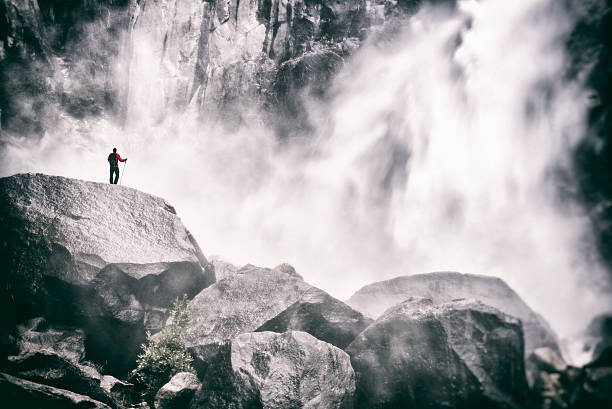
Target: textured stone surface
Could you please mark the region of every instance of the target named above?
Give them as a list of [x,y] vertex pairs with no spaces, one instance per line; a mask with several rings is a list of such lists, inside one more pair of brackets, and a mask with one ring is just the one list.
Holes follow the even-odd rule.
[[526,370],[528,382],[532,390],[533,400],[533,406],[547,409],[572,407],[581,386],[581,370],[567,365],[557,352],[549,348],[538,348],[530,354],[526,362]]
[[81,409],[85,408],[92,409],[111,409],[108,405],[97,401],[85,396],[65,390],[20,379],[4,373],[0,373],[0,394],[2,397],[3,406],[11,408],[15,407],[31,409],[38,409],[42,408],[49,409]]
[[254,331],[267,321],[273,318],[299,299],[304,292],[312,287],[293,274],[288,274],[280,271],[247,265],[238,270],[235,274],[230,275],[202,291],[190,302],[189,307],[192,317],[186,338],[187,344],[196,357],[196,365],[206,363],[207,355],[218,346],[242,333]]
[[168,383],[163,386],[157,393],[155,399],[155,409],[178,409],[187,408],[196,391],[200,388],[201,384],[196,375],[192,373],[184,372],[180,372],[173,376]]
[[[191,235],[182,224],[172,207],[162,199],[125,187],[36,174],[23,174],[0,179],[0,257],[4,261],[0,267],[0,292],[3,309],[2,321],[5,325],[38,315],[74,324],[84,329],[87,335],[86,347],[91,355],[121,366],[133,360],[144,337],[145,328],[160,329],[165,319],[165,310],[175,297],[185,294],[192,297],[214,281],[214,272]],[[120,348],[114,348],[119,340],[124,341]]]
[[522,333],[519,321],[479,302],[462,300],[436,305],[430,299],[412,298],[388,310],[354,340],[346,349],[357,377],[357,388],[355,398],[355,408],[387,407],[400,408],[441,407],[468,408],[478,407],[497,408],[520,408],[526,403],[528,388],[524,373]]
[[67,327],[49,323],[44,317],[38,317],[18,326],[17,325],[18,337],[18,352],[14,355],[23,356],[36,352],[45,351],[53,353],[75,364],[79,363],[85,356],[85,333],[80,329],[71,327]]
[[348,355],[342,351],[303,332],[291,331],[281,334],[267,332],[242,334],[226,344],[213,359],[209,368],[209,375],[204,377],[203,385],[192,402],[190,408],[252,408],[256,407],[273,409],[310,408],[352,408],[352,401],[355,384],[354,375]]
[[23,356],[9,357],[9,365],[3,370],[7,373],[22,379],[88,396],[112,407],[116,407],[114,400],[100,387],[101,376],[95,368],[82,364],[75,364],[52,352],[41,351],[29,353]]
[[559,352],[557,337],[543,318],[536,313],[502,280],[496,277],[450,272],[438,272],[434,273],[398,277],[393,279],[370,284],[362,288],[349,298],[347,304],[359,311],[371,317],[376,318],[388,308],[410,297],[423,297],[431,299],[435,303],[443,303],[455,299],[466,298],[479,300],[521,320],[525,337],[525,350],[526,356],[537,347],[549,347]]
[[308,333],[323,341],[327,342],[339,348],[343,349],[366,327],[373,321],[318,288],[311,288],[302,295],[299,300],[290,306],[284,311],[258,328],[257,331],[272,331],[281,333],[288,330],[303,331]]

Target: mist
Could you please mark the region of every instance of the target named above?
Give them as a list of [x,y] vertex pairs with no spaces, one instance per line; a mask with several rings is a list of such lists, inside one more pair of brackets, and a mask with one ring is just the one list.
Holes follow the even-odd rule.
[[122,184],[163,197],[172,204],[207,256],[216,255],[237,265],[249,263],[271,267],[287,261],[308,281],[343,300],[365,284],[398,276],[435,271],[453,271],[500,276],[550,322],[559,335],[568,336],[585,326],[593,315],[612,308],[608,273],[600,263],[585,211],[568,194],[574,187],[571,154],[584,135],[588,90],[563,79],[564,58],[563,41],[571,22],[553,0],[505,1],[463,1],[454,12],[426,5],[406,23],[403,32],[394,38],[373,37],[350,58],[333,82],[326,101],[304,96],[313,133],[304,138],[279,139],[253,106],[252,120],[230,131],[218,117],[201,118],[195,103],[177,110],[168,102],[164,83],[176,75],[160,64],[153,38],[134,33],[130,67],[127,120],[123,127],[107,116],[81,120],[66,115],[40,139],[3,135],[1,176],[22,172],[40,172],[108,183],[107,156],[115,146],[128,163],[121,167]]

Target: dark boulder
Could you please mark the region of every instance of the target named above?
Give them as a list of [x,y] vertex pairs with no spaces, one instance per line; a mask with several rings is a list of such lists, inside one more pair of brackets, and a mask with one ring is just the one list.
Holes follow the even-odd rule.
[[0,267],[0,295],[3,311],[1,326],[7,326],[40,314],[52,320],[80,326],[85,332],[87,353],[92,359],[109,362],[116,372],[125,371],[133,362],[144,337],[145,328],[156,330],[163,326],[166,309],[174,298],[185,294],[192,297],[215,280],[213,267],[209,264],[191,235],[182,224],[174,209],[162,199],[125,187],[36,174],[22,174],[0,179],[0,258],[4,261]]
[[612,407],[612,347],[608,347],[602,351],[596,359],[582,368],[582,382],[581,387],[576,397],[572,403],[572,407],[578,409],[606,409]]
[[412,298],[388,310],[356,338],[346,349],[357,377],[357,388],[355,398],[355,408],[403,408],[440,407],[467,408],[519,408],[526,404],[528,389],[524,371],[522,332],[519,321],[479,302],[462,300],[436,305],[430,299]]
[[155,409],[182,409],[187,408],[196,391],[200,388],[201,384],[195,374],[187,372],[179,372],[171,378],[169,382],[162,387],[157,393],[155,397]]
[[348,409],[353,407],[352,402],[355,385],[354,373],[348,355],[340,349],[319,340],[304,332],[291,331],[281,334],[267,332],[242,334],[222,346],[211,360],[208,373],[203,379],[203,384],[191,403],[190,408],[258,408],[281,409],[305,408]]
[[132,401],[135,394],[134,391],[134,385],[130,383],[122,381],[110,375],[103,375],[100,380],[100,386],[108,395],[112,397],[117,404],[121,407],[121,406],[125,407],[129,406]]
[[581,386],[582,377],[580,369],[569,366],[557,352],[549,348],[538,348],[530,354],[526,361],[526,369],[528,382],[531,388],[533,399],[533,406],[537,408],[558,409],[571,407]]
[[585,347],[589,348],[592,352],[592,358],[596,359],[608,348],[612,347],[612,314],[600,314],[591,320],[583,335],[587,340]]
[[373,318],[377,317],[388,308],[410,297],[423,297],[431,299],[436,304],[462,298],[475,299],[500,310],[504,313],[516,317],[521,320],[525,337],[525,352],[526,356],[536,348],[541,347],[549,347],[558,352],[559,348],[557,338],[553,331],[544,319],[536,313],[502,280],[496,277],[452,272],[437,272],[410,276],[403,276],[392,279],[371,284],[362,288],[349,298],[347,304],[359,311]]
[[297,274],[284,272],[274,269],[261,268],[250,265],[246,265],[235,272],[200,292],[189,304],[192,319],[186,333],[186,342],[196,359],[196,367],[200,374],[203,369],[200,365],[206,365],[207,355],[215,353],[215,348],[242,333],[254,331],[266,322],[279,314],[299,299],[303,293],[313,287],[301,280]]
[[256,332],[269,331],[282,333],[288,330],[303,331],[308,333],[321,340],[343,349],[364,329],[373,321],[318,288],[311,288],[302,295],[299,300],[294,303],[281,313],[258,328]]
[[90,398],[90,397],[50,386],[24,380],[4,373],[0,373],[0,394],[3,406],[10,408],[37,409],[111,409],[108,405]]
[[17,349],[13,355],[16,356],[24,356],[42,351],[48,351],[70,362],[76,364],[83,360],[85,356],[85,334],[81,329],[77,328],[59,325],[48,322],[44,317],[37,317],[23,324],[17,326],[18,341],[17,342]]
[[53,353],[45,351],[34,352],[23,356],[9,357],[9,363],[5,372],[16,377],[33,382],[46,385],[84,395],[113,407],[117,407],[114,401],[100,386],[101,376],[95,368],[87,365],[73,363]]

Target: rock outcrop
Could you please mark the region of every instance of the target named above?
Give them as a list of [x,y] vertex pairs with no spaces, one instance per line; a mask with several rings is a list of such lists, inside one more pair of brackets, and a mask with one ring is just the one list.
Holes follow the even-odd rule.
[[191,408],[261,408],[276,409],[309,408],[347,409],[352,408],[355,379],[348,355],[339,349],[319,340],[304,332],[291,331],[281,334],[267,332],[242,334],[223,346],[212,360],[209,369],[210,375],[204,377],[203,385],[191,403]]
[[[4,261],[0,267],[0,295],[3,309],[2,324],[6,326],[38,315],[81,327],[87,335],[86,345],[90,358],[123,366],[133,361],[144,338],[145,328],[160,329],[165,319],[165,311],[174,298],[185,294],[192,297],[215,280],[213,267],[209,264],[191,235],[182,224],[173,208],[162,199],[129,188],[37,174],[23,174],[0,179],[0,258]],[[124,341],[120,347],[114,348],[119,340]]]
[[387,311],[357,337],[346,349],[357,377],[355,408],[389,407],[398,408],[445,407],[462,408],[520,408],[526,404],[528,389],[524,371],[522,332],[519,321],[479,302],[462,300],[436,305],[430,299],[412,298]]
[[[275,317],[299,299],[303,293],[313,287],[303,281],[297,275],[275,270],[247,265],[199,293],[189,304],[192,319],[186,335],[187,344],[196,358],[196,366],[205,365],[208,355],[214,352],[218,346],[242,333],[253,332],[267,321]],[[203,368],[196,368],[200,373]]]
[[173,376],[168,383],[161,388],[157,393],[155,399],[155,409],[180,409],[187,408],[196,391],[202,386],[195,374],[187,372],[180,372]]
[[461,298],[475,299],[494,307],[509,315],[519,318],[522,322],[525,339],[525,352],[526,356],[535,349],[541,347],[549,347],[558,352],[559,348],[556,336],[544,319],[536,313],[502,280],[496,277],[452,272],[436,272],[409,276],[403,276],[392,279],[371,284],[362,288],[349,298],[347,304],[370,317],[376,318],[388,308],[410,297],[423,297],[431,299],[435,303],[442,303]]
[[373,321],[318,288],[310,288],[297,301],[281,313],[258,328],[257,332],[264,331],[283,332],[290,330],[306,332],[341,349],[345,348],[364,329]]

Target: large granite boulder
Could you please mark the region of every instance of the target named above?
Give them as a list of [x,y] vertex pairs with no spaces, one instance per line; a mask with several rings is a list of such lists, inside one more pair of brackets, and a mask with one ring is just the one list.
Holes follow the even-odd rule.
[[265,323],[257,329],[257,332],[270,331],[282,333],[288,330],[302,331],[310,334],[343,350],[364,329],[373,321],[318,288],[310,288],[298,300],[278,315]]
[[389,280],[373,283],[360,289],[348,299],[347,304],[370,317],[376,318],[388,308],[410,297],[422,297],[431,299],[435,303],[443,303],[456,299],[466,298],[479,300],[483,303],[494,307],[509,315],[519,318],[522,322],[525,339],[525,352],[526,356],[538,347],[549,347],[558,352],[559,348],[557,338],[553,331],[544,319],[536,313],[500,278],[489,276],[451,272],[436,272],[434,273],[402,276]]
[[208,355],[215,352],[218,346],[242,333],[252,332],[286,309],[300,298],[302,294],[313,287],[303,281],[299,275],[277,269],[268,269],[247,265],[202,291],[188,304],[191,315],[191,321],[186,334],[186,343],[195,357],[196,368],[200,373],[204,368],[200,365],[206,365]]
[[3,406],[10,408],[18,407],[25,409],[81,409],[85,408],[92,409],[111,409],[108,405],[90,398],[90,397],[65,390],[21,379],[4,373],[0,373],[0,395],[2,399]]
[[191,403],[190,408],[259,408],[276,409],[309,408],[352,408],[355,380],[349,357],[346,353],[335,347],[319,340],[304,332],[290,331],[282,334],[267,332],[242,334],[224,345],[212,359],[208,373],[204,378],[202,386]]
[[0,295],[3,311],[1,325],[5,326],[39,315],[83,328],[87,336],[86,346],[91,357],[125,368],[133,361],[144,338],[145,328],[160,329],[165,319],[165,311],[174,298],[187,294],[192,297],[215,280],[213,267],[209,264],[191,235],[182,224],[174,209],[162,199],[125,187],[36,174],[22,174],[0,179],[0,258],[4,261],[0,267]]
[[430,299],[412,298],[388,310],[356,338],[346,349],[357,377],[355,408],[387,407],[392,408],[449,407],[458,408],[519,408],[526,404],[528,389],[524,369],[522,332],[519,321],[479,302],[466,300],[456,301],[436,305]]

